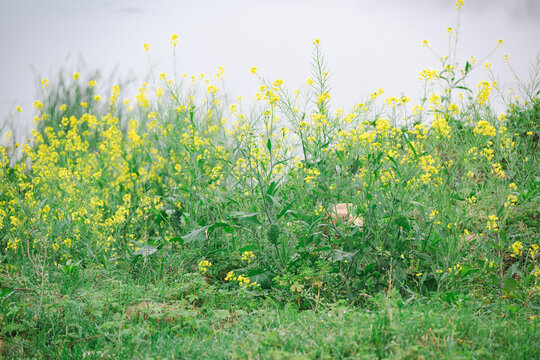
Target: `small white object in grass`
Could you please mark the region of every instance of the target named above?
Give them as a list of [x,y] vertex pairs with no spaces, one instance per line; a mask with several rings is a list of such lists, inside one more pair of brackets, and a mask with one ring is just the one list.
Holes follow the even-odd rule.
[[339,203],[334,206],[331,212],[331,216],[335,224],[338,220],[341,221],[346,221],[348,225],[353,225],[359,227],[363,226],[363,219],[359,216],[354,215],[356,207],[351,203]]

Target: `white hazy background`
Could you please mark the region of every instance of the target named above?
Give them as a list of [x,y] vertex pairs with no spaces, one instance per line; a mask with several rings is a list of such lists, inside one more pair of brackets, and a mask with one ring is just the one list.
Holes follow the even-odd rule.
[[[0,121],[11,119],[17,127],[28,128],[35,113],[30,104],[37,98],[37,80],[48,77],[53,85],[59,69],[84,72],[99,69],[107,80],[110,76],[119,79],[131,75],[138,85],[147,78],[151,66],[155,76],[160,72],[172,73],[172,47],[169,36],[176,32],[179,37],[176,72],[180,74],[214,74],[219,66],[225,66],[226,92],[231,100],[240,95],[251,99],[259,85],[248,69],[257,65],[261,74],[272,80],[282,78],[290,89],[301,87],[309,75],[314,39],[319,38],[330,70],[333,106],[348,109],[370,92],[383,87],[386,96],[408,95],[415,101],[419,94],[418,73],[425,68],[438,68],[439,62],[421,43],[426,38],[440,54],[447,54],[446,28],[456,26],[455,0],[207,0],[190,1],[178,0],[0,0]],[[540,0],[464,0],[458,55],[462,65],[472,55],[479,60],[490,53],[500,38],[505,42],[490,59],[501,86],[507,88],[514,85],[514,77],[500,58],[507,53],[519,75],[527,79],[529,66],[540,50]],[[488,79],[488,75],[482,68],[473,74],[480,79]],[[142,43],[150,43],[150,53],[144,52]],[[16,105],[23,106],[23,113],[15,114]],[[102,89],[104,97],[109,95],[109,89]]]

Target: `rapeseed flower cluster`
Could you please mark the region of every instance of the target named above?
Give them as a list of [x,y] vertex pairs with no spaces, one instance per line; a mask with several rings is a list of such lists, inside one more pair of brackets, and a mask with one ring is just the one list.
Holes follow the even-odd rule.
[[260,289],[260,285],[256,282],[251,281],[248,276],[242,275],[238,275],[233,271],[229,271],[225,277],[225,281],[230,282],[235,282],[241,287],[247,290],[252,289]]
[[476,125],[476,126],[473,131],[476,135],[492,136],[496,136],[497,132],[495,128],[489,122],[484,120],[480,120]]
[[[460,275],[469,264],[465,258],[455,265],[440,260],[433,269],[401,248],[397,254],[385,239],[398,239],[411,248],[418,248],[415,238],[429,243],[435,235],[443,248],[463,248],[482,238],[487,247],[519,205],[516,170],[507,165],[516,155],[520,139],[507,129],[509,119],[476,112],[479,104],[487,106],[490,94],[496,89],[496,83],[480,82],[478,96],[460,97],[447,90],[433,91],[458,65],[445,62],[440,70],[425,69],[419,74],[426,93],[417,105],[405,96],[389,96],[381,101],[382,88],[366,96],[349,111],[329,106],[332,97],[326,85],[328,75],[324,66],[315,69],[303,88],[290,93],[283,79],[266,80],[254,66],[250,70],[261,81],[252,110],[248,111],[241,97],[228,104],[218,85],[205,75],[183,75],[180,84],[163,72],[158,75],[157,87],[150,81],[141,84],[134,98],[121,100],[122,89],[114,84],[108,94],[97,94],[97,80],[82,81],[80,72],[73,75],[74,86],[82,87],[84,96],[55,102],[46,96],[54,90],[54,81],[43,79],[44,100],[35,100],[36,126],[29,141],[21,145],[22,161],[11,160],[9,147],[0,147],[0,229],[4,235],[0,243],[9,259],[24,257],[26,253],[52,251],[49,261],[63,264],[91,256],[110,264],[156,240],[183,239],[185,247],[196,246],[203,259],[196,264],[199,272],[207,275],[210,269],[229,269],[241,262],[251,270],[262,264],[267,269],[295,269],[296,253],[313,249],[333,249],[331,254],[319,255],[336,266],[354,266],[350,254],[370,253],[393,266],[399,262],[409,277],[421,281],[434,273]],[[350,201],[366,221],[350,235],[322,215],[335,199]],[[246,275],[229,271],[224,280],[249,290],[261,287]],[[218,247],[237,255],[212,262],[203,258]],[[287,283],[296,296],[305,293],[304,278]],[[508,248],[514,258],[528,250],[517,241]],[[486,189],[502,194],[496,205],[486,200]],[[363,252],[358,238],[372,238],[372,251]],[[485,218],[479,210],[487,208],[502,210]],[[538,245],[531,245],[528,252],[534,260],[538,252]],[[220,67],[213,79],[222,79],[225,69]],[[453,203],[460,211],[451,211],[443,206]],[[474,229],[487,229],[486,234],[468,233]],[[179,36],[172,35],[171,44],[176,48]],[[316,279],[318,290],[324,287],[322,278]],[[255,243],[258,250],[238,252],[240,248],[252,249]],[[430,247],[437,258],[439,245]],[[270,223],[276,234],[266,231]],[[284,262],[274,267],[272,261]]]
[[537,255],[538,254],[540,250],[540,246],[536,244],[532,244],[529,249],[529,253],[532,259],[535,260]]
[[201,274],[206,274],[208,270],[212,265],[212,264],[210,261],[206,260],[201,260],[198,264],[199,272],[200,270]]
[[246,262],[250,263],[255,260],[256,256],[255,255],[252,251],[244,251],[241,256],[241,260]]
[[513,243],[513,244],[509,246],[509,250],[511,251],[511,255],[512,257],[516,257],[522,255],[524,246],[523,245],[520,241],[517,241]]
[[499,230],[498,223],[499,218],[495,215],[489,215],[488,218],[488,220],[486,224],[487,229],[495,232]]

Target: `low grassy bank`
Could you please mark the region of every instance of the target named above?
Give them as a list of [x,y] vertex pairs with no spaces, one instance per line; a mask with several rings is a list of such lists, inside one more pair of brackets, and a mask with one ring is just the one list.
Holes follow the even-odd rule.
[[218,359],[235,358],[303,358],[307,359],[366,358],[426,359],[435,358],[491,359],[496,358],[535,358],[540,351],[538,319],[531,319],[530,306],[498,298],[477,299],[469,294],[440,292],[431,298],[413,296],[405,298],[394,292],[366,297],[363,305],[354,305],[345,299],[334,303],[322,303],[315,309],[299,311],[296,303],[279,303],[269,298],[260,298],[210,285],[199,273],[185,273],[169,283],[140,281],[99,268],[87,270],[81,277],[79,287],[58,288],[58,284],[48,284],[42,303],[43,310],[39,318],[35,318],[36,295],[32,292],[20,292],[11,298],[11,306],[5,316],[12,321],[4,324],[3,352],[14,358],[82,358],[89,359],[154,358],[185,359],[214,358]]

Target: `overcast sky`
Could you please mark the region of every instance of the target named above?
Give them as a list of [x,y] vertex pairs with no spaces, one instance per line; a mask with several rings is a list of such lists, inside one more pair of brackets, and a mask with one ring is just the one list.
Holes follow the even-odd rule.
[[[30,106],[36,95],[35,83],[37,77],[48,77],[53,82],[58,69],[79,70],[79,59],[84,59],[86,70],[99,69],[105,74],[113,72],[120,78],[131,72],[142,82],[149,69],[147,56],[142,47],[143,43],[151,43],[150,55],[156,72],[171,72],[171,55],[170,34],[179,34],[178,73],[215,73],[218,66],[224,66],[228,93],[233,97],[240,95],[251,98],[259,85],[248,70],[257,65],[261,73],[272,79],[282,78],[290,88],[300,87],[308,76],[314,38],[319,38],[330,68],[333,104],[348,109],[368,93],[382,87],[386,96],[405,94],[414,99],[418,93],[418,73],[422,68],[438,66],[437,59],[421,45],[426,38],[443,54],[447,46],[445,35],[447,26],[455,26],[455,0],[332,0],[201,0],[197,1],[137,0],[21,0],[15,1],[1,0],[0,8],[0,118],[5,118],[18,105],[24,106],[19,121],[28,123],[34,114]],[[466,0],[463,12],[459,55],[464,60],[473,54],[478,60],[490,52],[500,37],[506,44],[490,59],[503,85],[510,86],[513,79],[501,60],[502,55],[508,54],[519,73],[525,75],[528,65],[540,50],[540,0]]]

